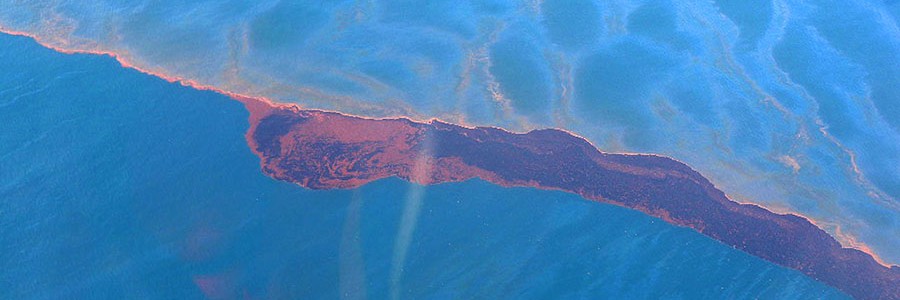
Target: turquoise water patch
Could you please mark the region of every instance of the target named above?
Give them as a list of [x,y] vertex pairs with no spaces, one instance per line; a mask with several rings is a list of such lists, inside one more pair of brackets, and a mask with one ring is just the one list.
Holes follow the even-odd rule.
[[650,113],[647,99],[658,83],[666,81],[678,62],[664,50],[640,39],[623,39],[588,56],[576,72],[575,84],[576,106],[586,119],[591,115],[599,122],[616,125],[622,125],[636,128],[653,125],[654,118]]
[[390,23],[398,23],[415,26],[429,27],[440,30],[463,36],[470,36],[475,34],[476,29],[473,21],[467,17],[472,15],[472,3],[452,0],[439,0],[424,2],[408,0],[396,0],[394,1],[386,1],[380,4],[380,9],[382,13],[381,20]]
[[547,0],[541,2],[541,11],[543,19],[543,23],[548,31],[548,35],[553,42],[561,46],[568,48],[576,48],[592,44],[603,32],[602,11],[598,4],[592,1],[584,0],[576,0],[572,1],[562,0]]
[[745,49],[752,49],[768,29],[771,21],[773,12],[772,1],[751,1],[729,0],[716,0],[715,3],[721,12],[737,25],[740,30],[740,40],[739,45]]
[[629,32],[648,37],[670,45],[673,48],[681,50],[689,49],[693,42],[684,34],[678,31],[678,26],[679,20],[675,9],[670,1],[664,0],[660,1],[649,1],[631,12],[628,16],[627,28]]
[[490,71],[496,78],[502,93],[511,103],[516,112],[538,119],[543,119],[550,110],[552,86],[550,86],[551,80],[550,69],[543,57],[539,47],[529,41],[517,38],[511,38],[497,43],[493,47],[491,53],[491,66]]
[[250,27],[250,38],[253,47],[265,49],[290,47],[300,45],[311,35],[327,23],[330,18],[327,9],[318,7],[322,4],[309,2],[280,2],[267,10],[259,16],[255,18]]

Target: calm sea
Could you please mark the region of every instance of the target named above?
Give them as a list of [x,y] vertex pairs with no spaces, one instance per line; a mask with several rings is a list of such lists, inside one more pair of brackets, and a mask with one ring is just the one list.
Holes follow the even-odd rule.
[[584,201],[570,194],[521,188],[500,188],[479,180],[425,187],[394,179],[381,180],[355,190],[313,191],[265,177],[243,139],[247,114],[240,104],[216,93],[198,91],[120,67],[112,58],[87,55],[63,55],[41,47],[29,39],[0,34],[0,299],[55,299],[328,298],[556,298],[585,297],[698,299],[703,298],[843,298],[842,294],[804,276],[750,256],[695,233],[627,209]]

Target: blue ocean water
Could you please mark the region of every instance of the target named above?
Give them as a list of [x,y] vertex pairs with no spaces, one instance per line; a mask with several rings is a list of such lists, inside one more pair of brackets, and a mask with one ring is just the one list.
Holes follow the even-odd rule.
[[198,91],[120,67],[111,57],[60,54],[41,47],[28,38],[0,35],[0,174],[0,299],[162,299],[301,298],[305,299],[416,298],[535,298],[586,297],[695,299],[704,298],[846,298],[842,294],[795,271],[782,268],[720,244],[689,229],[681,228],[624,208],[585,201],[571,194],[522,188],[501,188],[478,180],[424,187],[391,178],[353,190],[313,191],[263,176],[243,137],[248,117],[240,104],[214,92]]
[[879,0],[726,0],[704,1],[676,0],[409,0],[328,1],[294,0],[168,1],[116,0],[42,1],[0,0],[0,28],[35,33],[45,42],[61,48],[113,51],[141,68],[190,79],[228,90],[302,105],[376,117],[406,115],[422,119],[438,117],[451,122],[498,126],[518,131],[547,127],[561,127],[585,137],[606,152],[655,152],[683,161],[702,173],[735,200],[760,204],[776,211],[800,213],[812,219],[846,246],[869,247],[891,264],[900,262],[900,113],[900,2]]

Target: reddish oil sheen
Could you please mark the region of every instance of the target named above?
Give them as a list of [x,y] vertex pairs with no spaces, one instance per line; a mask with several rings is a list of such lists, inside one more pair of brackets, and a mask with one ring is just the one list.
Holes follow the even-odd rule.
[[[664,159],[689,168],[674,160],[653,155],[637,154],[604,154],[591,147],[595,153],[587,153],[599,168],[652,178],[679,178],[688,179],[703,187],[712,203],[719,203],[728,211],[737,215],[750,216],[776,224],[789,233],[787,238],[803,244],[803,233],[813,236],[815,241],[826,246],[810,245],[807,250],[820,251],[816,256],[799,258],[797,254],[779,250],[762,251],[747,249],[747,244],[726,239],[731,230],[752,234],[755,229],[738,227],[720,232],[709,230],[703,219],[693,220],[672,217],[671,211],[643,203],[627,203],[613,199],[606,199],[597,191],[583,188],[571,189],[543,185],[536,180],[508,180],[494,173],[465,163],[462,157],[431,157],[426,150],[417,152],[410,150],[412,144],[390,146],[383,141],[380,145],[357,143],[369,150],[393,148],[385,155],[399,165],[385,165],[383,161],[357,160],[352,163],[373,163],[372,168],[365,172],[354,171],[359,177],[311,179],[307,176],[291,175],[281,164],[292,159],[282,157],[277,158],[259,151],[260,146],[254,137],[261,120],[276,113],[294,112],[298,115],[309,113],[323,115],[326,122],[333,117],[355,118],[372,122],[392,121],[413,123],[410,127],[433,126],[451,126],[435,119],[425,122],[414,122],[404,117],[392,119],[372,119],[321,111],[302,111],[298,105],[277,103],[265,98],[248,96],[227,91],[186,78],[176,77],[138,67],[118,53],[99,50],[74,50],[52,46],[34,34],[13,30],[0,26],[0,33],[29,37],[46,47],[65,54],[92,54],[110,56],[124,67],[200,90],[209,90],[231,97],[245,104],[250,113],[250,128],[245,136],[251,149],[261,160],[261,166],[267,174],[280,179],[297,183],[310,188],[352,188],[380,178],[395,176],[423,184],[465,180],[476,176],[501,186],[527,186],[543,189],[573,192],[588,199],[620,205],[641,211],[671,223],[689,227],[731,246],[784,266],[795,269],[840,289],[860,299],[900,299],[900,267],[885,264],[867,247],[860,243],[854,245],[860,249],[842,248],[836,240],[817,227],[807,218],[793,214],[776,214],[754,204],[738,204],[728,198],[704,178],[692,170],[687,173],[661,168],[636,167],[597,157],[616,156],[620,159],[633,156],[642,159]],[[498,128],[472,128],[451,125],[461,130],[498,132],[509,135],[514,134]],[[310,146],[291,139],[292,132],[281,137],[291,147]],[[318,158],[315,152],[305,158],[310,160],[323,159],[328,155],[322,152]],[[564,130],[553,130],[576,138],[589,145],[586,140]],[[332,167],[333,175],[340,175],[348,168]],[[709,219],[727,223],[727,219],[709,217]],[[297,158],[296,153],[288,152],[286,156]],[[337,138],[342,135],[333,131],[331,137]],[[328,162],[351,162],[346,159]],[[326,135],[313,135],[308,137],[329,137]],[[779,243],[770,243],[770,247],[778,247]],[[796,233],[798,227],[806,232]],[[361,122],[366,126],[370,122]]]
[[438,121],[418,122],[403,118],[371,119],[331,112],[285,107],[257,108],[251,98],[243,100],[251,110],[251,129],[247,134],[248,141],[260,158],[263,171],[276,178],[314,189],[349,189],[383,178],[394,176],[422,184],[459,181],[477,177],[501,186],[522,186],[571,192],[588,199],[632,208],[674,224],[691,228],[725,244],[780,265],[794,269],[861,299],[900,299],[900,268],[881,265],[871,255],[856,249],[844,248],[832,237],[805,218],[791,214],[777,214],[756,205],[735,203],[697,172],[680,162],[656,155],[631,155],[602,153],[584,139],[560,130],[541,130],[518,134],[495,128],[468,128]]

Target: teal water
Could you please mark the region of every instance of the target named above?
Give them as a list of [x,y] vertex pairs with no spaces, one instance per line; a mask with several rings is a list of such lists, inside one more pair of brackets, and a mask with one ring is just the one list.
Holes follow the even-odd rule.
[[699,299],[704,298],[845,298],[842,294],[791,270],[781,268],[727,247],[687,229],[675,227],[631,210],[585,201],[571,194],[520,188],[500,188],[479,180],[423,187],[392,178],[375,182],[355,190],[313,191],[265,177],[243,140],[247,114],[239,103],[212,92],[198,91],[123,68],[110,58],[88,55],[63,55],[41,47],[28,38],[0,35],[0,180],[0,299],[124,299],[261,298],[346,299],[398,297],[405,298],[535,298],[586,297]]
[[141,68],[190,79],[230,91],[371,117],[406,115],[421,119],[436,117],[455,123],[497,126],[516,131],[550,127],[566,129],[584,137],[605,151],[664,154],[693,166],[734,199],[809,217],[849,247],[862,242],[889,263],[900,262],[900,111],[900,1],[890,0],[724,0],[706,1],[672,0],[385,0],[350,1],[276,0],[241,1],[125,0],[37,1],[0,0],[0,28],[29,32],[60,48],[114,51]]

